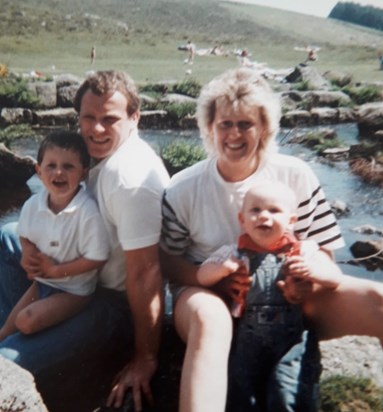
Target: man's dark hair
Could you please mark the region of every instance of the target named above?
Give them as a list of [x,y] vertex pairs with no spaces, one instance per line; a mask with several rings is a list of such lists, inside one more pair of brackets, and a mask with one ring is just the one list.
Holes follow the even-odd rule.
[[43,140],[40,145],[37,156],[37,161],[39,165],[42,163],[46,150],[51,148],[58,147],[66,150],[70,150],[74,152],[79,153],[81,162],[84,168],[89,168],[90,164],[90,156],[87,150],[86,144],[80,134],[73,132],[62,130],[63,131],[58,131],[48,134]]
[[92,74],[88,77],[85,80],[80,86],[76,93],[74,100],[74,107],[78,113],[80,112],[82,99],[85,93],[89,90],[94,94],[98,96],[102,96],[106,94],[112,94],[118,91],[127,98],[127,113],[129,117],[139,110],[140,106],[140,97],[136,86],[131,77],[124,72],[111,70],[109,71],[99,71]]

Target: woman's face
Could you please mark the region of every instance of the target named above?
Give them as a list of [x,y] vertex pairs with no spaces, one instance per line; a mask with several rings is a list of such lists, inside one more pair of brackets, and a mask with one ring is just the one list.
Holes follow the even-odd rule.
[[229,104],[222,104],[217,107],[214,120],[211,126],[210,132],[213,137],[214,148],[218,158],[218,169],[223,178],[228,181],[238,181],[243,180],[252,174],[258,167],[258,157],[259,144],[264,134],[264,127],[259,110],[247,107],[243,102],[236,107]]

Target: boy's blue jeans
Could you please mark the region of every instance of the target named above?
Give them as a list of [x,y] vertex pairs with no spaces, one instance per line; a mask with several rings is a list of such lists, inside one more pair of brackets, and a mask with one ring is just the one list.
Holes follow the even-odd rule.
[[[97,368],[97,359],[106,359],[108,354],[116,356],[124,348],[126,354],[132,344],[132,326],[126,297],[124,293],[106,289],[100,288],[91,302],[83,311],[63,323],[32,335],[24,335],[18,332],[0,342],[0,355],[6,357],[32,373],[38,382],[41,376],[68,365],[77,365],[76,377],[80,372],[83,366],[87,367],[87,362]],[[24,271],[20,266],[21,250],[20,245],[16,231],[18,223],[8,223],[0,231],[0,326],[4,323],[9,313],[30,284]]]

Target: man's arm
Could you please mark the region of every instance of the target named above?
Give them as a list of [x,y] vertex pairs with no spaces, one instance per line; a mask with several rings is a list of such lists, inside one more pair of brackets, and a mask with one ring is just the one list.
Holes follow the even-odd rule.
[[142,392],[150,404],[153,400],[149,382],[157,369],[157,358],[160,342],[163,314],[164,310],[163,285],[159,261],[158,244],[152,246],[125,252],[127,270],[126,283],[127,296],[132,316],[134,328],[134,354],[132,358],[118,376],[107,402],[108,406],[121,407],[126,390],[132,388],[133,397],[136,411],[142,411]]
[[193,264],[189,261],[183,256],[175,255],[171,255],[160,248],[160,253],[161,267],[164,277],[168,279],[172,282],[177,283],[182,285],[193,286],[200,286],[197,275],[198,270],[198,266]]

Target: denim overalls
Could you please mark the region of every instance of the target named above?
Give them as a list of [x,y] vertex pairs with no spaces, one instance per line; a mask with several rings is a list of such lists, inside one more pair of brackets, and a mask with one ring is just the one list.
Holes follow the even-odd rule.
[[[308,332],[304,328],[302,311],[299,305],[293,305],[287,302],[276,283],[280,279],[284,278],[281,273],[282,258],[270,253],[263,254],[247,252],[249,258],[250,270],[253,275],[253,285],[247,296],[246,307],[242,316],[236,321],[233,346],[230,358],[230,394],[229,399],[230,409],[237,412],[252,411],[282,412],[289,411],[311,412],[317,410],[317,385],[312,383],[319,378],[320,370],[319,353],[316,340],[309,338]],[[281,361],[286,354],[286,360]],[[308,383],[304,383],[306,378]]]

